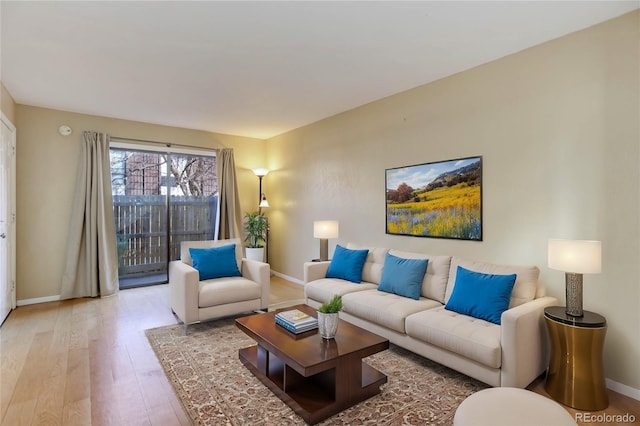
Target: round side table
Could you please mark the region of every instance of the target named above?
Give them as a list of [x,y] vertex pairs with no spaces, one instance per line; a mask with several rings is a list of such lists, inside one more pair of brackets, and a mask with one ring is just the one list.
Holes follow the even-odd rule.
[[552,398],[563,404],[580,410],[595,411],[604,409],[608,406],[608,402],[602,358],[602,354],[607,325],[604,317],[596,313],[584,311],[584,317],[573,317],[565,313],[565,307],[553,306],[544,309],[544,316],[549,332],[551,344],[551,354],[549,367],[547,372],[545,389]]

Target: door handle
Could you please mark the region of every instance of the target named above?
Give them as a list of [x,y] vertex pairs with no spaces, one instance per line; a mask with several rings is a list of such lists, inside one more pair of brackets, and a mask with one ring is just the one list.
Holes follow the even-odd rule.
[[1,233],[3,234],[0,234],[0,238],[5,239],[6,238],[6,234],[5,233]]

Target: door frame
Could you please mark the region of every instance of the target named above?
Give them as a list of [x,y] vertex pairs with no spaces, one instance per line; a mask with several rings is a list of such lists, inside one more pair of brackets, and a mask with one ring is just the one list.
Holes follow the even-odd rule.
[[11,297],[10,304],[13,311],[16,307],[16,219],[16,132],[16,128],[4,113],[0,111],[0,119],[2,123],[8,127],[11,133],[11,138],[10,142],[12,151],[10,169],[9,181],[10,201],[8,243],[9,251],[8,249],[9,282]]

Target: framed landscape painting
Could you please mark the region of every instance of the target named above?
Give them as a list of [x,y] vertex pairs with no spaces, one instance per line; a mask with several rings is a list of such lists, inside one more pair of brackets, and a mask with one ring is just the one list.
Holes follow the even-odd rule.
[[386,234],[482,241],[482,157],[478,156],[390,169],[386,169]]

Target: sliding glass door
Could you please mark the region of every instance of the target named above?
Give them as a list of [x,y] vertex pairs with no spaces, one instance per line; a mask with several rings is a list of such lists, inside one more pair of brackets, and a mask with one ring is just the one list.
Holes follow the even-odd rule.
[[214,239],[217,207],[217,181],[215,156],[184,153],[155,152],[129,148],[112,148],[110,153],[117,245],[119,263],[118,268],[121,288],[164,283],[168,280],[168,262],[180,258],[180,241]]

